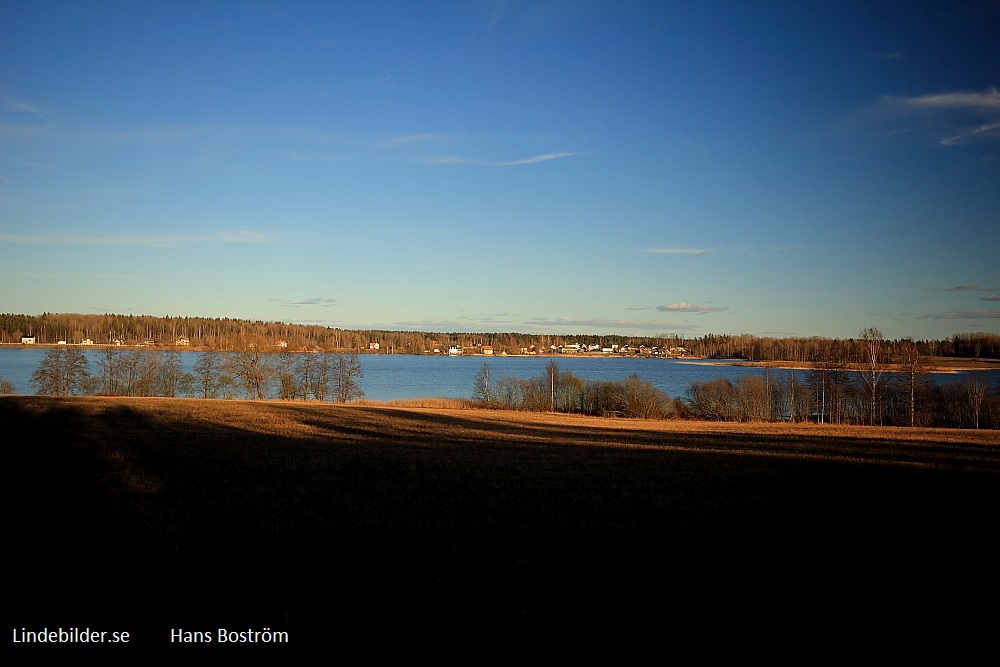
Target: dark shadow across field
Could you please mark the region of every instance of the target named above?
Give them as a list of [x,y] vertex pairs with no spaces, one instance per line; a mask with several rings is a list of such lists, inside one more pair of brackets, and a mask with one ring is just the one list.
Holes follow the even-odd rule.
[[889,611],[897,616],[923,618],[960,605],[968,590],[996,591],[995,568],[979,565],[992,541],[1000,494],[1000,459],[995,446],[721,433],[667,433],[613,428],[603,421],[590,426],[503,422],[406,410],[267,403],[5,397],[0,400],[0,425],[5,439],[6,542],[11,561],[5,586],[5,627],[116,624],[133,627],[149,644],[174,628],[261,627],[290,630],[303,643],[324,643],[359,628],[448,628],[487,634],[507,629],[529,632],[572,621],[583,627],[637,618],[682,628],[705,619],[741,618],[751,624],[766,602],[770,619],[793,623],[850,612],[852,620]]

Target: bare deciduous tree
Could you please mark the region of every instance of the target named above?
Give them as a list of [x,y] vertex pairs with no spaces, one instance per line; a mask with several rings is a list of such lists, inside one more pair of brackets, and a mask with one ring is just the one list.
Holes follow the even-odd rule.
[[194,375],[201,389],[202,397],[205,398],[215,397],[220,375],[223,367],[223,360],[220,354],[213,350],[207,350],[200,353],[193,367]]
[[255,344],[251,344],[247,348],[229,355],[227,360],[231,374],[242,381],[246,389],[247,395],[249,399],[263,400],[266,396],[272,370],[268,361]]
[[474,378],[473,389],[473,398],[488,406],[492,403],[492,392],[490,384],[490,364],[484,362]]
[[979,429],[983,402],[987,392],[988,387],[984,382],[977,380],[973,380],[965,385],[969,407],[975,429]]
[[883,370],[882,347],[884,339],[882,332],[874,326],[861,330],[860,337],[867,366],[866,379],[867,388],[871,404],[870,421],[872,425],[876,425],[878,414],[878,386]]
[[915,343],[912,339],[904,339],[899,346],[900,355],[899,360],[906,377],[908,390],[909,426],[915,426],[916,420],[916,390],[920,378],[927,373],[926,364]]
[[360,386],[360,381],[363,377],[363,370],[357,354],[351,353],[349,354],[338,354],[333,364],[332,378],[336,400],[343,403],[362,398],[364,394]]
[[559,376],[559,371],[557,363],[552,359],[546,366],[545,371],[546,375],[545,376],[548,382],[550,391],[550,410],[555,411],[555,391]]
[[47,350],[37,369],[33,372],[31,382],[38,394],[64,396],[72,395],[78,392],[83,384],[89,376],[89,364],[84,354],[78,348],[66,347],[58,347]]

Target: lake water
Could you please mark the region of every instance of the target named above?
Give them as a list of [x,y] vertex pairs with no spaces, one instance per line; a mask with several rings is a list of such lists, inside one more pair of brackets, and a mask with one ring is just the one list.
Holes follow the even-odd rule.
[[[734,381],[745,375],[761,375],[765,369],[711,364],[696,360],[645,358],[555,356],[511,356],[375,355],[359,355],[364,374],[361,385],[367,399],[385,400],[430,397],[467,398],[472,396],[474,378],[484,363],[489,363],[492,383],[504,376],[526,378],[542,376],[548,363],[554,359],[561,370],[568,370],[581,379],[619,381],[635,373],[672,397],[684,397],[690,384],[694,381],[725,377]],[[34,393],[29,379],[46,352],[45,348],[0,348],[0,377],[13,382],[17,393]],[[993,386],[1000,384],[1000,371],[973,371]],[[190,372],[198,356],[196,352],[180,352],[185,372]],[[936,382],[952,382],[968,375],[960,374],[933,374]],[[84,351],[91,364],[91,372],[96,372],[99,350],[89,349]],[[771,369],[777,377],[786,377],[791,371]],[[805,380],[805,371],[796,371],[800,379]]]

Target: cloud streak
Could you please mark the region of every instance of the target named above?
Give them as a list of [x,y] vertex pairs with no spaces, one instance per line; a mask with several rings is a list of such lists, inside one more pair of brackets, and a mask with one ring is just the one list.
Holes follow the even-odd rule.
[[883,96],[876,107],[893,114],[918,117],[937,126],[940,133],[938,144],[946,146],[979,143],[1000,140],[1000,92],[995,87],[982,92],[947,92],[908,97]]
[[[664,330],[664,324],[660,322],[640,321],[633,321],[593,318],[557,318],[553,319],[537,318],[523,322],[527,325],[539,327],[574,327],[583,329],[588,328],[621,329],[634,329],[660,331]],[[670,329],[691,329],[696,328],[689,325],[671,325]]]
[[944,313],[937,313],[921,316],[921,319],[1000,319],[1000,311],[975,310],[969,311],[956,311]]
[[960,110],[982,112],[1000,112],[1000,91],[992,88],[982,93],[964,92],[942,93],[911,97],[895,97],[887,96],[882,98],[882,103],[889,106],[893,106],[905,109],[926,110]]
[[692,304],[684,302],[679,302],[665,305],[657,306],[657,310],[662,312],[683,313],[694,313],[701,314],[713,312],[722,312],[730,310],[725,306],[716,306],[701,304]]
[[96,236],[74,235],[34,235],[0,234],[0,243],[10,243],[40,245],[103,245],[107,246],[126,245],[165,248],[194,244],[217,243],[266,243],[274,240],[271,235],[250,230],[245,230],[238,232],[222,232],[206,235],[157,235],[135,236]]
[[38,116],[42,116],[44,112],[42,108],[21,99],[8,86],[0,86],[0,109],[12,112],[27,114]]
[[676,248],[648,248],[643,251],[652,254],[667,254],[690,255],[703,256],[710,255],[713,251],[699,248],[680,247]]
[[416,134],[402,135],[390,138],[383,143],[383,147],[388,148],[411,145],[436,140],[444,138],[446,135],[438,133],[414,133]]
[[586,155],[586,152],[552,152],[509,161],[492,161],[454,156],[424,159],[424,163],[434,165],[467,165],[497,167],[506,167],[536,164],[565,158]]
[[313,297],[298,301],[286,302],[281,302],[281,307],[295,307],[316,305],[323,306],[332,306],[337,305],[336,299],[328,298]]
[[968,284],[947,288],[943,288],[939,291],[967,292],[974,291],[1000,291],[1000,287],[983,287],[977,284]]

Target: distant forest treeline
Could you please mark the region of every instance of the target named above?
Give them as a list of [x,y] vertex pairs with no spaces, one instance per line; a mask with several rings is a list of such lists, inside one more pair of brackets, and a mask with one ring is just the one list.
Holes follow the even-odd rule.
[[[416,354],[438,351],[445,352],[451,344],[473,352],[485,345],[492,346],[495,354],[547,353],[554,347],[571,344],[628,347],[633,354],[684,349],[688,355],[713,358],[739,358],[755,361],[783,361],[813,362],[834,360],[847,363],[864,363],[866,350],[854,339],[757,337],[748,334],[689,337],[673,334],[652,336],[594,335],[558,335],[514,333],[449,333],[379,330],[352,330],[312,325],[219,318],[44,313],[40,315],[0,314],[0,344],[20,343],[22,336],[35,336],[37,344],[82,343],[87,339],[98,345],[150,346],[175,350],[179,340],[186,339],[191,348],[227,351],[274,346],[283,340],[289,350],[314,350]],[[918,354],[941,357],[1000,358],[1000,335],[991,333],[957,333],[949,339],[916,341]],[[914,342],[885,340],[883,351],[888,359],[897,356]],[[369,349],[371,343],[378,343],[378,350]]]

